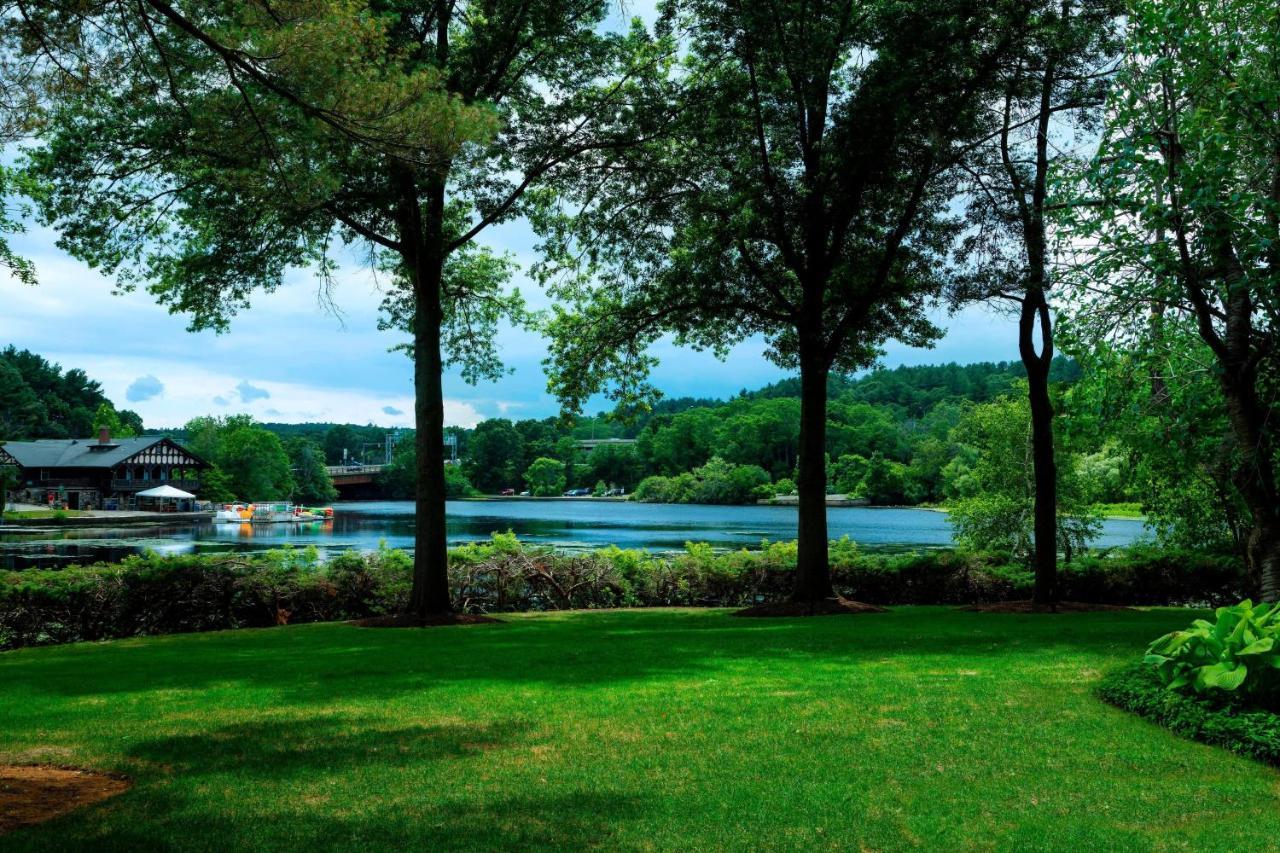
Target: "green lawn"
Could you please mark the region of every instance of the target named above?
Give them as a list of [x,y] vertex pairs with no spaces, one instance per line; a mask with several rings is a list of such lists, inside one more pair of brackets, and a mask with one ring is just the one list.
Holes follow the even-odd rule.
[[3,520],[71,518],[80,517],[88,514],[77,510],[45,510],[29,510],[23,511],[7,510],[2,513]]
[[329,624],[77,645],[0,654],[0,761],[67,763],[124,771],[138,782],[132,791],[97,808],[0,839],[3,850],[370,849],[581,847],[687,849],[948,847],[966,849],[1275,849],[1280,772],[1180,738],[1095,700],[1089,690],[1105,669],[1132,659],[1149,639],[1190,620],[1187,611],[1021,616],[903,607],[891,614],[802,620],[739,620],[721,611],[630,611],[507,617],[510,624],[414,630],[372,630]]

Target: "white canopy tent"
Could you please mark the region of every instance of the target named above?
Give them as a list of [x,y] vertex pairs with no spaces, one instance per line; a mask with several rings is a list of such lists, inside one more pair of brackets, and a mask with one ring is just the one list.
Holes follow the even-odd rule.
[[195,495],[168,485],[164,485],[158,487],[138,492],[136,497],[143,498],[170,499],[195,499]]
[[192,509],[193,505],[189,502],[194,501],[196,496],[167,484],[138,492],[136,496],[139,508],[147,507],[162,512],[175,512]]

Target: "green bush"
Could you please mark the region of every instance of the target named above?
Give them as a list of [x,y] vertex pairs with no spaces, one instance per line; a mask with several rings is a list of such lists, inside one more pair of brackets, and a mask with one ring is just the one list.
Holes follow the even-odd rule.
[[1280,766],[1280,714],[1248,705],[1234,697],[1188,694],[1169,690],[1154,667],[1142,662],[1120,670],[1106,677],[1097,689],[1098,696],[1108,703],[1137,714],[1182,736],[1226,748],[1239,754]]
[[[372,553],[342,552],[324,562],[314,549],[281,549],[258,556],[215,555],[137,556],[118,563],[0,574],[0,648],[152,634],[359,618],[402,611],[407,606],[412,577],[412,557],[384,547]],[[628,606],[742,606],[784,598],[790,593],[796,561],[795,542],[762,542],[759,548],[722,551],[704,543],[691,543],[675,555],[610,547],[589,553],[566,554],[521,543],[513,533],[496,533],[491,539],[450,549],[450,587],[456,605],[469,612],[542,610]],[[1033,575],[1006,554],[979,554],[945,551],[899,554],[864,554],[847,538],[830,543],[834,587],[845,596],[876,604],[959,604],[1029,598]],[[1076,600],[1142,604],[1238,600],[1245,573],[1238,562],[1211,556],[1138,550],[1101,556],[1075,564],[1061,575],[1065,597]]]
[[641,481],[631,497],[638,502],[721,504],[745,504],[754,502],[763,496],[772,496],[769,474],[757,465],[734,465],[715,455],[705,465],[675,477],[651,476]]
[[561,495],[566,487],[565,465],[562,461],[548,457],[539,457],[531,463],[525,473],[524,478],[529,487],[531,495],[538,497],[552,497]]
[[1246,600],[1234,606],[1218,608],[1213,622],[1197,618],[1189,629],[1172,632],[1152,642],[1143,661],[1153,667],[1163,683],[1170,689],[1203,694],[1233,693],[1273,710],[1280,710],[1280,606],[1265,604],[1253,605],[1252,601]]

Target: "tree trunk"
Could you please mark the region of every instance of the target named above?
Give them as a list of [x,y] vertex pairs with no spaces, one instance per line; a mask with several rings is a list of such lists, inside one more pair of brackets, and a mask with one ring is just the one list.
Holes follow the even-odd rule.
[[1280,602],[1280,526],[1269,528],[1255,528],[1250,550],[1250,558],[1259,577],[1259,596],[1262,601],[1271,603]]
[[1251,515],[1248,557],[1252,578],[1263,601],[1280,601],[1280,496],[1277,492],[1277,448],[1271,406],[1260,397],[1258,364],[1263,363],[1256,349],[1270,344],[1255,341],[1257,308],[1250,283],[1231,241],[1231,230],[1224,215],[1213,216],[1206,231],[1224,276],[1222,304],[1225,316],[1221,337],[1214,330],[1206,295],[1198,280],[1187,280],[1187,292],[1197,310],[1199,333],[1217,356],[1219,384],[1225,399],[1228,418],[1241,458],[1233,479]]
[[[1053,431],[1054,412],[1050,397],[1048,380],[1053,354],[1051,323],[1042,290],[1036,289],[1028,292],[1024,300],[1019,326],[1019,351],[1027,373],[1032,435],[1032,451],[1034,490],[1034,560],[1035,583],[1033,599],[1036,604],[1051,605],[1057,601],[1057,478]],[[1041,352],[1037,353],[1034,338],[1037,325],[1041,331]]]
[[415,306],[413,332],[414,345],[416,473],[417,477],[414,570],[408,613],[419,618],[452,612],[449,586],[445,502],[443,402],[441,353],[444,181],[430,177],[425,188],[427,200],[425,212],[418,205],[416,180],[410,175],[402,175],[402,242],[405,248],[405,261],[413,281]]
[[1253,582],[1257,587],[1261,600],[1269,602],[1280,601],[1280,507],[1275,486],[1274,451],[1266,423],[1268,412],[1258,403],[1255,376],[1249,371],[1225,369],[1222,375],[1221,386],[1226,397],[1229,419],[1242,459],[1234,477],[1236,486],[1250,512],[1252,523],[1248,540],[1247,555]]
[[795,585],[791,600],[798,602],[815,602],[834,597],[828,555],[828,538],[826,496],[826,450],[827,382],[829,369],[822,357],[805,352],[803,343],[800,361],[801,387],[801,408],[798,465],[798,549]]

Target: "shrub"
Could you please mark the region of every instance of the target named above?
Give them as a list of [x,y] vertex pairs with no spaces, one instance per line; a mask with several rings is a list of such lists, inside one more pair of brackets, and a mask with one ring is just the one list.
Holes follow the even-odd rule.
[[[0,574],[0,648],[152,634],[357,618],[404,611],[412,584],[412,557],[383,546],[373,553],[341,552],[324,562],[314,549],[281,549],[258,556],[215,555],[135,556],[118,563]],[[567,554],[528,545],[509,532],[450,549],[450,589],[458,606],[470,612],[541,610],[627,606],[742,606],[783,598],[790,593],[797,552],[795,542],[762,542],[758,548],[723,551],[704,543],[691,543],[675,555],[610,547],[585,554]],[[846,596],[876,604],[956,604],[1026,598],[1031,594],[1033,575],[1008,555],[936,551],[900,554],[865,554],[847,537],[830,544],[834,586]],[[1183,553],[1167,554],[1147,549],[1092,558],[1062,574],[1067,598],[1112,603],[1161,603],[1215,600],[1243,585],[1243,566],[1223,558]]]
[[754,465],[734,465],[717,456],[692,472],[685,472],[675,477],[651,476],[642,480],[633,493],[633,500],[643,502],[722,504],[746,504],[758,499],[769,486],[769,475],[761,467]]
[[530,464],[524,476],[532,495],[541,497],[558,496],[563,492],[566,486],[565,466],[562,461],[548,457],[539,457]]
[[1189,629],[1172,632],[1152,642],[1143,661],[1153,667],[1163,683],[1170,689],[1203,694],[1233,693],[1246,698],[1261,706],[1280,711],[1280,606],[1268,604],[1255,605],[1248,599],[1234,606],[1217,608],[1215,622],[1197,619]]
[[1280,766],[1280,715],[1221,696],[1187,694],[1169,690],[1154,667],[1141,662],[1106,676],[1096,691],[1102,700],[1163,726],[1179,735],[1229,749],[1239,754]]

